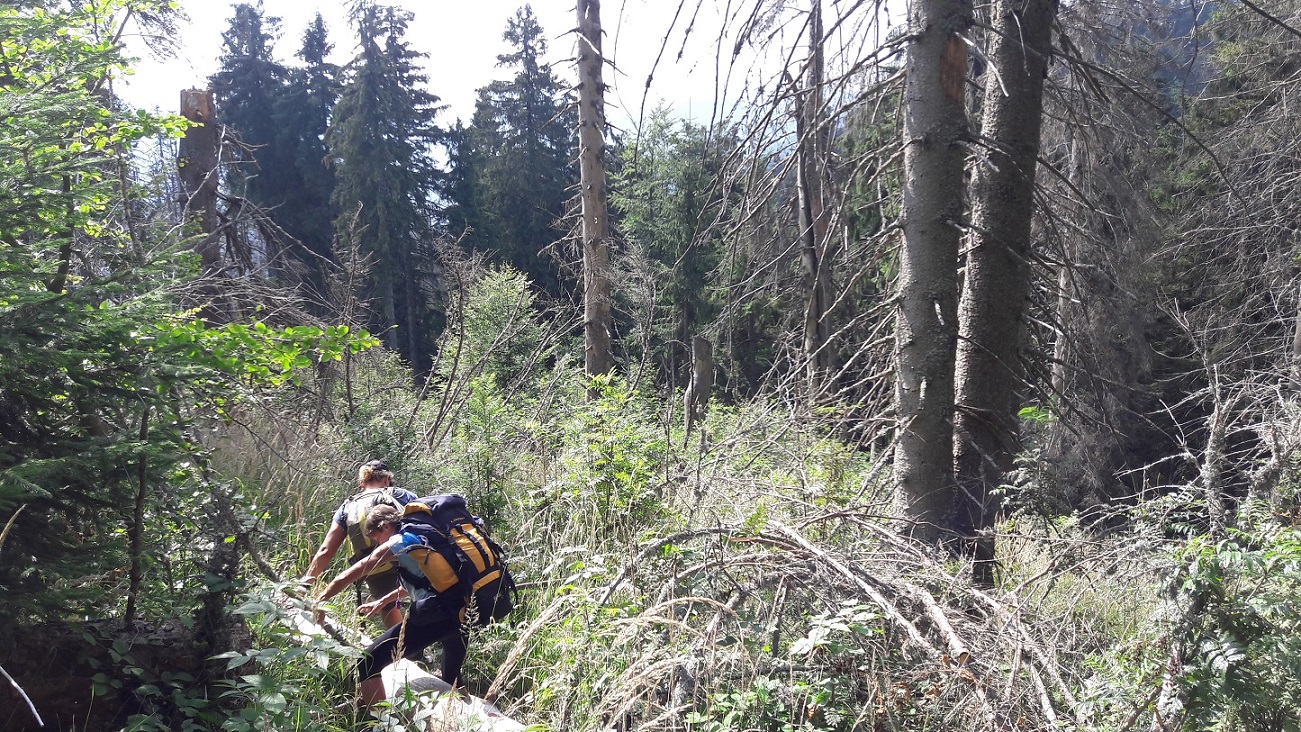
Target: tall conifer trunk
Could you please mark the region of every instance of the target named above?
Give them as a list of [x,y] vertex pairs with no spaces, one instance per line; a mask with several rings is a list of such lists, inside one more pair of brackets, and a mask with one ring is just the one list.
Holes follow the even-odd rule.
[[969,137],[964,100],[967,52],[963,37],[973,23],[971,0],[916,0],[911,4],[905,76],[903,230],[896,318],[896,400],[899,431],[894,459],[897,496],[906,532],[925,541],[939,540],[952,495],[952,438],[953,382],[958,287],[956,266],[963,208],[964,143]]
[[579,113],[579,157],[580,163],[584,294],[585,371],[589,377],[609,373],[613,366],[611,338],[611,305],[609,271],[609,234],[604,135],[605,128],[602,41],[599,0],[577,0],[578,27]]
[[801,244],[801,267],[805,282],[804,351],[809,398],[814,401],[824,388],[831,361],[827,345],[829,326],[827,319],[831,288],[830,249],[830,211],[828,206],[829,182],[826,168],[829,158],[829,132],[823,118],[823,81],[824,71],[823,30],[820,0],[814,0],[809,17],[809,56],[804,88],[800,94],[797,112],[798,149],[797,182]]
[[1020,352],[1030,280],[1029,255],[1034,199],[1034,180],[1040,141],[1043,82],[1051,46],[1050,29],[1057,10],[1057,0],[995,0],[993,7],[993,71],[986,85],[982,130],[988,141],[989,158],[976,164],[973,188],[972,233],[959,312],[960,329],[957,356],[954,471],[958,489],[954,529],[972,540],[977,583],[993,583],[994,538],[990,532],[995,510],[989,491],[1002,483],[1017,450],[1017,393],[1021,381]]

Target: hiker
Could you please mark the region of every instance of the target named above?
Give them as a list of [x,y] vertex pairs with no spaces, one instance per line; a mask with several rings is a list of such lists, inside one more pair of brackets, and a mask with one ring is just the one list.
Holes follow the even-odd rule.
[[498,546],[488,538],[481,521],[469,514],[463,496],[447,495],[416,499],[405,506],[405,515],[388,506],[377,506],[366,519],[365,532],[377,544],[374,552],[335,577],[321,592],[317,601],[325,601],[381,563],[397,560],[401,586],[385,596],[360,606],[359,611],[369,614],[407,595],[412,599],[403,624],[389,628],[368,647],[357,665],[362,705],[368,707],[385,697],[380,672],[399,657],[421,661],[424,649],[436,642],[443,647],[440,677],[454,687],[458,686],[467,648],[467,628],[503,618],[513,607],[510,595],[514,588]]
[[[348,564],[353,565],[370,554],[374,546],[362,528],[367,516],[375,507],[386,505],[398,510],[416,497],[412,492],[393,486],[393,474],[382,460],[371,460],[361,466],[358,472],[359,491],[344,500],[335,514],[328,530],[300,583],[306,586],[313,585],[333,559],[346,538],[350,541],[353,552]],[[390,561],[378,564],[364,576],[372,599],[384,598],[399,587],[397,564]],[[403,618],[395,600],[383,605],[379,612],[386,628],[397,626]]]

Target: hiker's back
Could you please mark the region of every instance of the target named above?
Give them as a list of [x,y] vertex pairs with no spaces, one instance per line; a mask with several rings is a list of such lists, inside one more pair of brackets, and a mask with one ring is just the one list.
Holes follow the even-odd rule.
[[[391,486],[383,487],[367,487],[345,499],[336,513],[335,521],[345,528],[352,551],[352,556],[348,559],[350,564],[366,557],[373,551],[375,544],[365,533],[364,527],[367,516],[378,506],[390,506],[401,513],[405,504],[415,498],[414,494],[403,489]],[[390,562],[377,567],[374,574],[392,570],[394,565]]]

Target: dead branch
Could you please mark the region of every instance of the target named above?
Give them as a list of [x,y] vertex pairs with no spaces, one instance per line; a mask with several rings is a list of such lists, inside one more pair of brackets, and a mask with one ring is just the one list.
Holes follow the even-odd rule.
[[1,665],[0,672],[23,699],[37,723],[38,727],[44,727],[44,723],[32,701],[25,691],[7,672]]

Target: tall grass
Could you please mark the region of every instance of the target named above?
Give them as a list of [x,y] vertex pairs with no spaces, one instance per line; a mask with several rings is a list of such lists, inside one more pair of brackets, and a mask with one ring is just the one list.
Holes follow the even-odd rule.
[[[1159,613],[1164,577],[1176,563],[1159,531],[1143,528],[1103,538],[1071,524],[1018,518],[1001,526],[1001,586],[989,592],[969,586],[962,564],[900,539],[890,524],[888,469],[829,435],[796,406],[771,400],[714,405],[701,429],[687,438],[672,410],[681,395],[634,389],[617,379],[600,380],[596,399],[565,346],[523,302],[522,279],[498,272],[469,294],[442,349],[460,358],[441,362],[433,381],[417,386],[393,359],[373,353],[352,363],[349,385],[336,372],[244,413],[212,440],[215,468],[244,482],[263,527],[259,550],[284,578],[300,573],[361,460],[382,456],[397,470],[398,483],[419,493],[463,492],[506,548],[524,594],[512,618],[476,633],[466,669],[469,691],[490,695],[515,718],[556,730],[774,730],[1126,729],[1151,718],[1149,691],[1160,686],[1162,650],[1170,632]],[[346,644],[302,654],[273,621],[282,611],[254,591],[245,611],[260,622],[247,663],[261,668],[257,681],[235,686],[255,710],[280,703],[264,682],[314,700],[297,708],[294,725],[349,726]],[[345,594],[331,609],[340,623],[364,629]],[[507,335],[480,349],[490,333]]]

